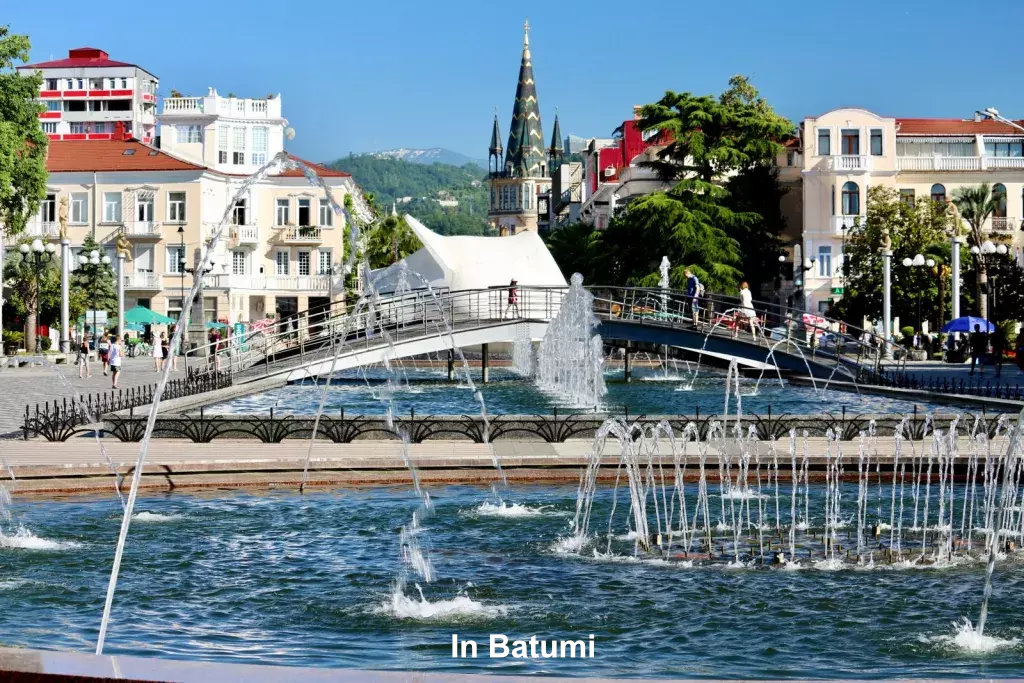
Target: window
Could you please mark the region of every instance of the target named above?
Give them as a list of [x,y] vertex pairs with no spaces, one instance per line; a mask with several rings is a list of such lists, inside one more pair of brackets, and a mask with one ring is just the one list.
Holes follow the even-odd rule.
[[196,143],[202,143],[202,127],[199,125],[180,125],[176,127],[177,144]]
[[82,112],[86,111],[86,102],[82,101],[73,100],[71,101],[63,101],[63,110],[66,112]]
[[330,275],[332,270],[332,251],[329,249],[320,249],[318,252],[318,274],[323,275]]
[[56,222],[56,195],[51,193],[46,195],[45,199],[40,204],[40,215],[41,221],[51,223]]
[[69,78],[67,79],[66,80],[66,89],[73,89],[74,87],[74,80],[70,78]]
[[855,216],[860,214],[859,205],[859,189],[856,183],[851,181],[843,184],[841,197],[842,205],[842,215]]
[[152,195],[144,198],[140,198],[137,203],[136,212],[136,219],[140,222],[152,222],[154,219],[154,205]]
[[531,194],[532,196],[531,186],[527,185],[523,187],[523,204],[524,208],[529,209],[531,208]]
[[922,157],[942,156],[955,157],[972,157],[976,154],[974,142],[967,139],[954,141],[925,143],[914,141],[897,141],[897,156]]
[[185,247],[180,246],[169,246],[166,248],[167,260],[166,271],[171,274],[179,274],[183,273],[185,257]]
[[87,192],[79,192],[70,194],[69,219],[70,223],[75,224],[84,224],[89,222],[89,211],[88,207],[89,195]]
[[228,162],[228,144],[229,128],[225,125],[219,125],[217,129],[218,147],[218,163],[225,164]]
[[275,254],[275,267],[276,265],[275,274],[281,276],[287,276],[289,273],[289,255],[287,251],[277,251]]
[[310,251],[299,251],[297,254],[297,274],[301,276],[308,276],[310,273]]
[[80,78],[78,78],[77,80],[76,78],[76,83],[77,89],[81,90],[85,87],[84,83],[84,79]]
[[152,273],[154,264],[154,245],[146,245],[138,244],[133,246],[133,258],[135,271],[142,273]]
[[786,155],[786,166],[791,167],[795,165],[795,152],[789,150]]
[[92,100],[87,103],[88,105],[88,110],[94,112],[104,111],[103,102],[98,100]]
[[251,140],[252,152],[252,165],[261,166],[266,163],[268,130],[265,126],[257,126],[252,129],[252,136]]
[[107,133],[107,123],[103,122],[98,122],[93,124],[93,132],[99,134],[103,134]]
[[127,78],[123,76],[120,80],[121,88],[125,90],[128,86]]
[[233,154],[232,161],[234,165],[244,165],[245,161],[245,127],[233,127]]
[[46,78],[45,81],[45,90],[58,90],[58,79],[54,78]]
[[1000,183],[996,183],[992,188],[992,198],[997,206],[992,214],[992,218],[1005,218],[1007,214],[1007,198],[1006,189],[1004,185]]
[[184,223],[186,220],[186,192],[168,192],[168,222]]
[[818,129],[818,155],[823,156],[827,156],[831,154],[830,147],[830,130],[826,129]]
[[941,184],[934,184],[931,188],[930,192],[930,196],[933,201],[941,202],[946,203],[946,191],[945,187]]
[[247,255],[245,251],[237,250],[232,251],[232,274],[237,275],[245,275],[247,270]]
[[122,196],[120,192],[103,192],[103,221],[108,223],[121,221]]
[[310,220],[311,218],[310,213],[311,201],[307,198],[300,198],[298,201],[298,213],[297,217],[299,226],[307,226],[311,225]]
[[183,300],[180,298],[167,298],[167,316],[175,319],[176,321],[180,319],[182,310]]
[[276,200],[275,224],[281,226],[289,224],[289,200],[280,198]]
[[203,297],[203,310],[204,322],[208,323],[217,321],[217,297]]
[[232,223],[235,225],[247,225],[247,199],[243,198],[237,200],[232,210]]
[[60,111],[62,107],[62,103],[58,100],[48,100],[46,103],[46,111]]
[[324,226],[331,226],[333,223],[333,212],[331,208],[329,200],[323,199],[319,199],[319,225]]
[[870,153],[874,156],[883,156],[883,131],[880,129],[870,129]]
[[997,142],[985,141],[985,154],[989,156],[1002,157],[1020,157],[1024,156],[1024,142],[1018,141],[1001,141]]
[[899,198],[901,203],[909,207],[913,207],[915,204],[915,191],[912,189],[899,189]]
[[85,134],[85,124],[82,122],[70,122],[70,134]]
[[841,154],[846,155],[860,155],[859,144],[859,131],[855,129],[843,129],[841,132]]
[[56,122],[42,122],[42,131],[47,134],[56,134],[56,130],[57,126]]
[[831,246],[819,246],[818,250],[817,265],[819,277],[832,277],[832,264],[831,260],[832,254],[832,250]]

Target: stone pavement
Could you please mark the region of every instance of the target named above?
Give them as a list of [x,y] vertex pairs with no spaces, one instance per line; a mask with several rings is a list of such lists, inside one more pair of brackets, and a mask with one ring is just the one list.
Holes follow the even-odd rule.
[[[70,401],[76,392],[84,396],[92,393],[109,392],[111,388],[111,376],[103,376],[101,364],[91,361],[92,378],[79,380],[78,369],[75,365],[42,365],[0,369],[0,435],[19,430],[23,423],[25,406],[66,398]],[[120,389],[155,384],[159,376],[154,370],[154,363],[151,357],[125,358],[119,382]],[[184,376],[184,363],[179,362],[179,370],[171,373],[171,379]]]

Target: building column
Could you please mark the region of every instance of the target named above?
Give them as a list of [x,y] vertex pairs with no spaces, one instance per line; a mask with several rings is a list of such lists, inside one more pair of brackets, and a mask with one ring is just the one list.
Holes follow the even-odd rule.
[[[64,353],[70,353],[69,292],[70,265],[70,239],[61,239],[61,306],[60,315],[61,335],[60,350]],[[0,253],[0,260],[2,260],[2,253]]]
[[489,357],[489,344],[481,344],[481,379],[482,383],[488,383],[489,379],[489,369],[488,365]]
[[125,321],[124,322],[125,306],[124,277],[125,255],[122,251],[118,250],[117,255],[116,278],[117,276],[117,319],[118,333],[119,337],[123,338]]
[[958,235],[954,235],[951,242],[951,256],[952,284],[951,288],[952,304],[952,321],[960,317],[960,282],[961,276],[960,251],[962,243],[962,239]]
[[893,254],[891,249],[885,249],[882,254],[883,258],[883,319],[882,323],[883,331],[883,357],[888,358],[892,358],[892,349],[890,344],[891,336],[891,263]]

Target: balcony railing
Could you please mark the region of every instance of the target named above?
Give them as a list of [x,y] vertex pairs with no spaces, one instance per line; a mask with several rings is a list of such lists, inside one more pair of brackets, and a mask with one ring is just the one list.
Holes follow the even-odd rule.
[[828,168],[832,171],[866,171],[871,169],[871,157],[866,155],[833,155],[828,158]]
[[1024,157],[976,156],[957,157],[947,156],[898,156],[897,161],[897,170],[902,171],[977,171],[997,169],[1019,169],[1024,170]]
[[1013,157],[991,156],[982,157],[984,168],[990,169],[1024,169],[1024,157]]
[[1013,217],[991,217],[989,229],[991,232],[1006,233],[1011,233],[1016,230],[1017,226],[1020,225],[1020,219]]
[[863,225],[866,221],[866,215],[836,215],[831,217],[831,231],[834,236],[842,236],[844,233],[844,225],[847,232],[856,225]]
[[160,224],[154,221],[134,221],[125,223],[125,232],[128,237],[138,237],[161,238],[162,232]]
[[124,285],[126,290],[159,290],[163,288],[162,275],[146,272],[136,272],[124,274]]
[[253,225],[236,225],[232,227],[232,233],[238,245],[259,245],[259,235],[257,226]]
[[163,109],[164,113],[203,113],[204,107],[202,97],[173,97],[171,98],[165,98]]
[[281,229],[278,235],[278,240],[281,243],[296,244],[313,244],[322,242],[322,229],[318,226],[300,226]]
[[220,275],[209,275],[204,278],[204,286],[209,288],[240,289],[262,291],[301,291],[326,293],[329,289],[329,275],[301,275],[291,276],[269,275],[248,275],[222,274]]

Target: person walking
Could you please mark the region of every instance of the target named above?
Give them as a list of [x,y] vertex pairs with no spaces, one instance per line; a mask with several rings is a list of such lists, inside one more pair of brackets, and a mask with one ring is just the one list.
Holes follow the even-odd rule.
[[687,267],[684,271],[684,275],[686,279],[686,297],[690,305],[694,328],[699,327],[699,298],[702,292],[703,287],[696,275]]
[[106,376],[108,375],[109,360],[108,356],[110,343],[110,337],[108,332],[105,330],[100,339],[98,346],[98,352],[100,360],[102,364],[103,375]]
[[1006,345],[1006,338],[1002,327],[996,325],[992,338],[992,345],[993,363],[995,370],[995,377],[1001,377],[1001,367],[1003,359],[1003,355]]
[[112,376],[112,388],[117,390],[123,355],[123,346],[115,330],[110,339],[108,351],[108,362]]
[[507,296],[507,306],[504,314],[503,315],[503,319],[508,315],[511,310],[514,310],[514,317],[517,318],[521,317],[520,311],[518,305],[518,298],[517,281],[513,278],[509,284]]
[[176,328],[175,324],[168,327],[168,353],[169,357],[168,360],[172,365],[172,371],[178,371],[178,353],[170,354],[170,342],[173,338]]
[[172,366],[172,370],[174,369],[172,360],[170,354],[170,343],[166,333],[162,331],[161,336],[161,342],[163,363],[165,367],[169,362]]
[[159,373],[162,369],[163,363],[163,349],[162,340],[154,338],[152,338],[152,355],[154,359],[154,371]]
[[981,330],[980,324],[976,323],[974,326],[974,330],[970,335],[971,369],[969,374],[974,376],[975,366],[977,364],[979,370],[979,374],[983,374],[983,367],[982,360],[984,355],[988,349],[988,333]]
[[736,314],[733,337],[737,337],[741,321],[744,321],[750,328],[752,337],[756,342],[757,336],[756,328],[758,327],[756,311],[754,309],[752,299],[752,294],[746,281],[740,282],[740,304]]
[[89,355],[90,351],[89,344],[89,326],[86,326],[83,333],[78,340],[76,361],[79,365],[79,375],[80,379],[86,379],[91,378],[91,369],[89,365]]

